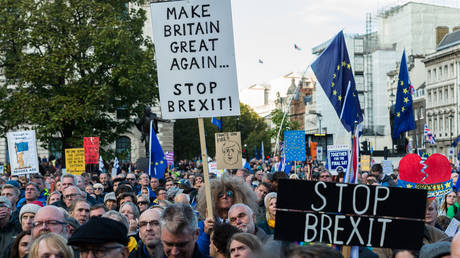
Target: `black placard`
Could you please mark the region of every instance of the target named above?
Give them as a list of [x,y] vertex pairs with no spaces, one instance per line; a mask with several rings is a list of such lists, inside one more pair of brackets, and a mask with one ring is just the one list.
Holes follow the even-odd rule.
[[[425,219],[425,212],[427,193],[425,190],[417,189],[409,189],[393,187],[376,186],[359,184],[326,183],[317,181],[293,180],[284,179],[279,181],[277,204],[277,208],[310,211],[318,211],[348,214],[379,216],[400,217],[404,218]],[[313,208],[321,208],[325,202],[326,205],[321,209],[317,210]],[[342,188],[342,194],[339,193]],[[317,190],[315,192],[315,185]]]
[[424,222],[427,193],[425,190],[413,189],[391,188],[380,186],[374,186],[350,184],[328,183],[314,181],[292,180],[279,180],[277,206],[278,210],[276,216],[275,239],[279,240],[294,241],[321,242],[342,245],[349,245],[391,248],[419,249],[422,244],[424,229]]

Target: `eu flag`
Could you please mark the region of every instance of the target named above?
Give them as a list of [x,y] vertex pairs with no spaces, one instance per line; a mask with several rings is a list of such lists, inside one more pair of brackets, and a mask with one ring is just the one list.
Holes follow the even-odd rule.
[[153,121],[151,121],[150,128],[150,142],[149,169],[149,173],[151,177],[162,178],[164,178],[164,171],[166,170],[167,166],[167,162],[165,158],[164,153],[160,144],[157,137],[153,127]]
[[400,134],[407,131],[412,130],[416,128],[413,112],[412,105],[412,100],[411,89],[407,66],[406,62],[405,49],[403,53],[400,66],[399,76],[397,84],[397,89],[394,119],[393,124],[393,133],[392,135],[393,139],[399,138]]
[[223,121],[214,117],[212,117],[212,121],[211,119],[212,124],[216,125],[218,127],[219,131],[223,131],[222,130]]
[[363,121],[362,111],[360,105],[356,89],[355,82],[345,42],[344,36],[342,31],[340,31],[330,44],[312,64],[311,67],[326,95],[329,99],[341,121],[345,129],[349,132],[353,130],[356,121],[359,123]]

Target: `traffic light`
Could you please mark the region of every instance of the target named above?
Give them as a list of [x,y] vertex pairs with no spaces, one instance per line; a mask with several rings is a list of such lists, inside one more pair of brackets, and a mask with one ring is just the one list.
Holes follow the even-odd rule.
[[368,148],[368,143],[367,141],[363,141],[362,143],[361,141],[361,151],[367,153],[369,151]]

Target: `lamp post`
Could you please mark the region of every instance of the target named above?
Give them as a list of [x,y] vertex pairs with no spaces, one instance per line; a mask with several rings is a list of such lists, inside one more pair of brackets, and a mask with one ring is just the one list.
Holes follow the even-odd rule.
[[321,132],[322,130],[321,123],[322,119],[322,115],[318,113],[316,113],[317,117],[319,121],[319,134],[323,133]]
[[450,113],[448,117],[449,118],[450,128],[450,133],[449,131],[450,135],[450,139],[451,145],[453,141],[452,137],[453,135],[452,131],[452,127],[454,115],[451,113]]
[[[393,94],[393,88],[391,91],[390,97],[389,95],[390,99],[390,116],[392,112],[394,112],[393,104],[395,96],[394,92]],[[391,136],[392,153],[394,154],[394,144],[393,139]]]

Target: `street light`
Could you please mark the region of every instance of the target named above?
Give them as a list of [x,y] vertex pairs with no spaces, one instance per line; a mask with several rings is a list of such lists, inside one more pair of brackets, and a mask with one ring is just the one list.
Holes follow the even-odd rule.
[[450,134],[451,144],[453,140],[452,137],[453,133],[452,132],[452,127],[454,115],[451,113],[450,113],[448,117],[449,118],[450,126]]

